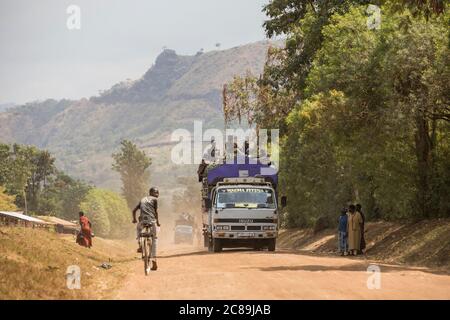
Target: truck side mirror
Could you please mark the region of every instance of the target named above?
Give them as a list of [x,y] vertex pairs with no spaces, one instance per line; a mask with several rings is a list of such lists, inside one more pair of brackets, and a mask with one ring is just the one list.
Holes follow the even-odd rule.
[[212,205],[212,203],[211,199],[207,198],[206,200],[205,198],[205,208],[207,209],[211,209]]
[[287,198],[286,196],[282,196],[281,199],[281,205],[283,208],[287,206]]

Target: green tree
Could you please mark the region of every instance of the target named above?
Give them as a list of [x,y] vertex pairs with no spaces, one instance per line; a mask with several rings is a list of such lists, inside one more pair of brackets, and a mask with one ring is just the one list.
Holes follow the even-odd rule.
[[47,184],[42,192],[44,196],[40,198],[38,211],[42,214],[53,215],[70,220],[74,220],[78,218],[78,213],[80,209],[80,204],[85,198],[87,194],[92,187],[81,181],[74,179],[62,172],[57,171],[56,174],[48,179]]
[[16,144],[11,146],[6,144],[0,144],[0,185],[3,185],[8,193],[15,197],[15,202],[18,207],[24,208],[26,212],[53,215],[69,219],[75,219],[79,210],[79,204],[84,198],[90,187],[81,181],[72,178],[62,172],[57,170],[55,166],[55,159],[47,150],[40,150],[33,146],[27,146]]
[[14,144],[12,148],[12,152],[10,156],[10,162],[8,182],[7,186],[11,193],[17,195],[16,200],[18,205],[24,208],[25,213],[29,213],[28,212],[27,189],[29,180],[32,174],[34,168],[31,159],[35,150],[32,148],[15,144]]
[[421,15],[426,18],[430,18],[431,16],[436,15],[443,14],[445,10],[446,4],[446,0],[404,0],[399,2],[393,1],[393,8],[398,11],[402,11],[408,9],[414,16]]
[[29,156],[29,160],[31,167],[31,173],[27,183],[27,197],[29,200],[29,209],[34,212],[37,211],[40,205],[40,200],[45,198],[46,196],[45,192],[44,192],[47,185],[48,178],[55,173],[56,169],[54,164],[55,158],[46,150],[40,150],[34,147],[27,147],[28,152]]
[[286,133],[286,119],[289,113],[299,101],[303,99],[306,82],[312,63],[317,51],[321,46],[323,39],[322,29],[328,24],[331,16],[336,13],[344,13],[348,11],[352,4],[363,4],[371,2],[362,0],[346,1],[339,0],[331,1],[274,0],[265,6],[263,10],[269,18],[264,24],[267,36],[285,35],[287,37],[284,47],[273,47],[269,49],[267,60],[262,75],[258,76],[235,77],[233,81],[227,85],[224,91],[224,112],[226,122],[246,116],[250,123],[254,122],[257,127],[268,128],[279,128],[281,137]]
[[10,172],[10,161],[11,163],[10,154],[10,147],[9,145],[0,143],[0,185],[5,185],[9,182]]
[[[446,189],[448,173],[443,176],[435,175],[434,155],[448,149],[448,110],[445,104],[445,94],[448,90],[448,70],[443,62],[448,55],[447,34],[443,17],[426,20],[406,13],[396,14],[385,10],[381,31],[367,30],[364,7],[354,7],[346,14],[332,16],[329,25],[323,28],[324,43],[317,53],[308,76],[304,95],[307,99],[298,105],[288,118],[289,134],[285,139],[284,156],[289,165],[282,175],[290,198],[298,199],[299,205],[316,217],[320,215],[330,215],[347,200],[362,201],[371,216],[380,211],[384,218],[426,217],[437,216],[448,213],[448,197],[441,192]],[[441,140],[441,150],[437,151],[436,137],[447,137],[445,142]],[[318,201],[317,194],[321,195],[321,208],[316,211]],[[445,158],[439,157],[439,163],[447,162]],[[293,221],[299,214],[292,212]],[[323,206],[331,199],[328,208]]]
[[93,188],[89,191],[84,200],[80,205],[80,207],[91,220],[94,232],[100,236],[110,238],[119,238],[127,236],[130,232],[131,223],[129,223],[131,216],[127,207],[126,201],[119,195],[111,191]]
[[117,171],[120,175],[123,186],[122,189],[123,196],[124,196],[130,209],[134,208],[141,198],[148,193],[149,175],[149,168],[151,164],[151,158],[147,157],[144,151],[139,150],[135,144],[127,140],[123,140],[121,143],[121,151],[112,155],[114,161],[112,166],[113,170]]
[[281,152],[280,191],[287,194],[290,200],[287,212],[283,213],[283,220],[288,226],[311,225],[322,215],[332,222],[341,206],[357,201],[362,203],[368,218],[416,218],[446,216],[450,215],[449,128],[450,112],[448,101],[449,83],[448,14],[438,10],[429,15],[420,3],[428,5],[434,2],[422,1],[414,4],[418,11],[411,14],[407,0],[399,6],[394,2],[382,1],[382,22],[380,30],[367,28],[366,1],[300,1],[274,0],[264,8],[270,19],[265,25],[268,36],[285,34],[287,38],[285,48],[272,48],[261,76],[236,77],[224,90],[224,108],[226,121],[247,117],[259,126],[280,128],[282,147]]

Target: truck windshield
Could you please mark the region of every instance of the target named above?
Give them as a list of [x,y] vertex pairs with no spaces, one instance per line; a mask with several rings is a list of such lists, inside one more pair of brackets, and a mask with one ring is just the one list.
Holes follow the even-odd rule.
[[223,188],[218,190],[217,199],[217,208],[275,208],[275,204],[274,200],[273,191],[267,188],[257,188],[245,187],[243,188]]

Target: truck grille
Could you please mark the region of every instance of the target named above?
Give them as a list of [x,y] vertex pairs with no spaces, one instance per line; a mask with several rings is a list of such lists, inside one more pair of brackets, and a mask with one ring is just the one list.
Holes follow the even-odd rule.
[[262,218],[254,219],[250,218],[248,219],[244,219],[224,218],[215,218],[214,221],[216,223],[277,223],[277,219],[275,218],[268,218],[260,219]]
[[245,230],[245,226],[231,226],[231,230]]
[[261,226],[247,226],[247,230],[253,230],[251,231],[261,230]]

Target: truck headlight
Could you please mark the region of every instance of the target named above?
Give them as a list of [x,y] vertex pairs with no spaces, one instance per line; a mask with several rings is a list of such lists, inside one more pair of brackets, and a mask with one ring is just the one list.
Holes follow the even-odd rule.
[[263,226],[263,230],[275,230],[276,228],[276,226],[272,226],[274,225],[270,226]]
[[230,226],[226,225],[217,225],[216,228],[216,230],[229,230],[230,228]]

